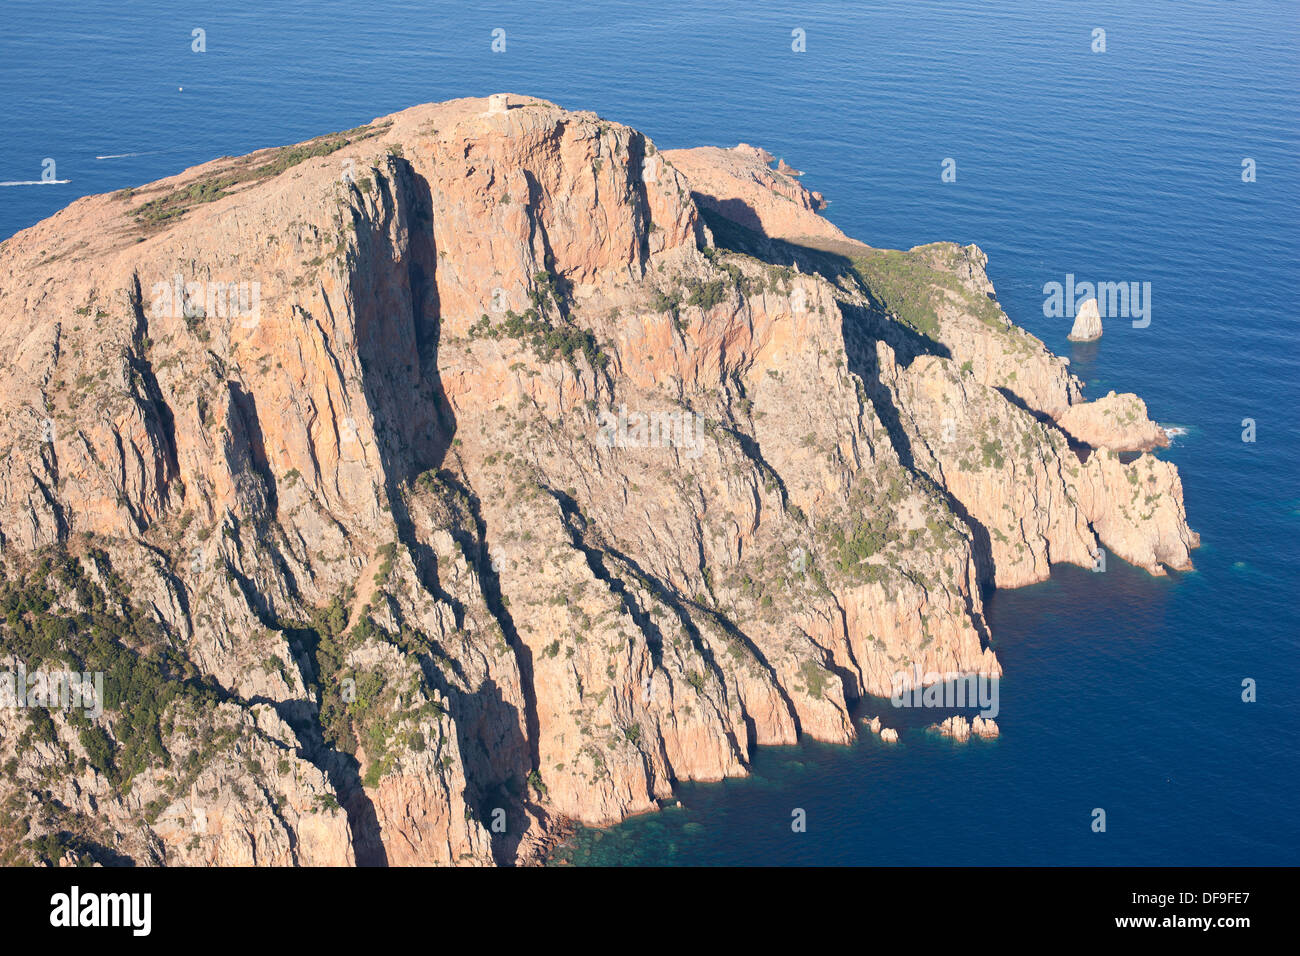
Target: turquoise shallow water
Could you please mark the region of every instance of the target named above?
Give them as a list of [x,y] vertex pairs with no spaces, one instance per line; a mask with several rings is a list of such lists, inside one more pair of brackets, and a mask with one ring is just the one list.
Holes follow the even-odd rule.
[[[1180,2],[1072,4],[1045,1],[744,4],[599,2],[583,10],[520,2],[269,5],[238,0],[209,13],[155,0],[53,9],[47,3],[9,0],[0,45],[0,182],[38,179],[47,156],[68,185],[0,188],[0,236],[8,236],[83,195],[143,183],[213,157],[307,138],[420,102],[506,90],[537,95],[638,126],[662,147],[755,142],[807,172],[806,183],[833,200],[827,214],[850,234],[879,246],[903,247],[940,238],[980,244],[1007,313],[1075,362],[1093,397],[1113,388],[1141,393],[1157,420],[1189,429],[1166,454],[1181,467],[1189,516],[1204,540],[1195,573],[1156,579],[1113,562],[1104,576],[1064,567],[1047,583],[990,599],[994,643],[1004,666],[1000,741],[958,747],[906,726],[901,747],[804,745],[760,752],[752,779],[680,788],[684,807],[578,840],[575,860],[602,863],[1300,863],[1300,829],[1290,799],[1299,781],[1294,736],[1300,680],[1295,593],[1300,577],[1296,350],[1300,278],[1300,14],[1292,2]],[[1042,286],[1069,273],[1092,280],[1152,282],[1152,323],[1143,330],[1112,320],[1100,345],[1085,352],[1067,343],[1068,321],[1044,318]],[[1244,677],[1258,681],[1259,703],[1239,701]],[[1108,810],[1106,834],[1089,831],[1093,807]],[[789,832],[794,807],[808,811],[807,833]],[[957,160],[957,182],[939,182],[944,157]],[[207,30],[207,53],[190,52],[193,28]],[[506,29],[507,52],[491,54],[491,30]],[[791,29],[807,31],[807,53],[791,52]],[[1240,441],[1245,417],[1257,420],[1258,442]],[[1256,160],[1258,181],[1241,182],[1242,158]],[[1095,27],[1106,29],[1107,52],[1090,51]]]

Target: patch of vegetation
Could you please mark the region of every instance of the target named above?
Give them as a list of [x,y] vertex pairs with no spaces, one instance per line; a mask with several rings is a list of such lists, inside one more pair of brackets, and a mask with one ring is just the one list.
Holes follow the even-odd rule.
[[948,244],[933,244],[912,250],[872,250],[870,255],[854,256],[851,261],[854,273],[865,288],[906,326],[937,342],[939,333],[938,310],[954,295],[964,308],[992,330],[1006,332],[1007,326],[995,302],[966,288],[955,274],[961,250]]
[[876,515],[857,522],[847,533],[841,528],[836,528],[832,533],[830,538],[837,565],[842,572],[850,574],[869,558],[883,550],[893,539],[888,517]]
[[821,522],[819,536],[830,542],[830,557],[835,567],[850,580],[861,583],[882,580],[887,573],[888,563],[869,560],[888,551],[902,540],[896,517],[899,506],[908,494],[909,487],[903,479],[895,477],[887,485],[877,486],[861,483],[854,488],[846,513],[834,519]]
[[[432,655],[435,649],[426,636],[404,624],[396,635],[379,628],[370,616],[370,605],[364,606],[349,629],[349,609],[356,596],[350,588],[327,605],[315,610],[308,622],[286,622],[285,630],[313,656],[320,702],[319,721],[325,741],[339,752],[355,755],[359,747],[364,748],[367,763],[364,784],[374,787],[390,769],[403,749],[421,753],[431,745],[421,729],[402,726],[440,717],[443,709],[426,698],[422,677],[354,667],[348,662],[353,652],[376,640],[390,643],[409,656],[422,657]],[[389,564],[396,548],[391,545],[380,549]]]
[[909,252],[895,250],[877,250],[870,256],[858,257],[853,260],[854,269],[872,295],[902,322],[913,330],[934,340],[938,339],[939,325],[935,310],[933,283],[936,277],[934,268]]
[[986,469],[991,467],[1001,469],[1005,463],[1002,441],[997,438],[981,440],[981,464]]
[[160,225],[179,218],[190,208],[225,197],[238,185],[270,179],[309,159],[331,154],[349,145],[382,133],[388,126],[376,126],[366,126],[312,140],[306,143],[275,149],[268,160],[256,166],[237,167],[233,171],[212,175],[166,195],[146,202],[135,210],[135,220],[147,225]]
[[[103,674],[102,715],[93,719],[83,708],[58,712],[66,724],[75,730],[88,762],[117,788],[128,789],[134,776],[154,766],[170,767],[172,759],[163,742],[172,729],[172,704],[186,701],[197,711],[212,709],[222,698],[221,690],[171,647],[159,624],[132,605],[125,581],[113,571],[107,554],[94,548],[80,560],[61,547],[39,552],[25,568],[10,568],[0,584],[0,644],[6,654],[21,660],[29,673],[60,671]],[[33,708],[24,736],[52,743],[58,740],[54,722],[46,711]],[[84,561],[94,562],[103,587],[88,575]]]
[[728,285],[725,280],[716,279],[703,283],[694,283],[691,288],[691,292],[687,300],[688,305],[699,307],[706,312],[727,299]]
[[524,342],[546,363],[560,358],[576,367],[579,354],[593,370],[604,370],[611,361],[590,330],[580,327],[564,316],[558,281],[550,272],[539,272],[534,278],[534,290],[529,294],[533,306],[521,314],[508,309],[503,321],[494,324],[486,314],[469,331],[470,338],[515,339]]
[[824,669],[814,661],[808,660],[801,663],[800,674],[804,683],[806,692],[812,697],[819,700],[823,699],[825,691],[829,683],[828,675]]
[[535,769],[529,772],[527,776],[527,782],[530,787],[543,797],[547,795],[547,788],[539,772]]
[[652,311],[662,314],[669,314],[677,328],[682,329],[679,315],[682,299],[680,291],[674,290],[670,294],[660,289],[656,289],[652,297],[650,305]]
[[376,554],[383,559],[374,577],[374,583],[377,588],[383,588],[387,585],[391,578],[393,567],[393,563],[397,555],[397,546],[394,541],[378,547]]

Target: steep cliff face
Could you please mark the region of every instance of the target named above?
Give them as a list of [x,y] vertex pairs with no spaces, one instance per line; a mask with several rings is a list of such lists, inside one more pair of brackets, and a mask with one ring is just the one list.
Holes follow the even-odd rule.
[[181,863],[507,863],[534,859],[564,819],[603,824],[655,807],[677,781],[743,776],[755,745],[854,738],[850,705],[865,694],[887,695],[898,672],[1000,674],[982,617],[982,587],[1041,581],[1054,561],[1092,565],[1099,544],[1153,572],[1191,566],[1177,471],[1148,454],[1126,464],[1115,451],[1151,447],[1155,427],[1132,395],[1093,412],[1067,366],[997,308],[978,248],[939,244],[897,253],[854,243],[815,213],[822,202],[755,148],[660,153],[636,130],[520,97],[503,112],[478,99],[422,106],[307,144],[214,162],[128,193],[90,197],[0,245],[0,532],[5,582],[4,651],[30,671],[62,665],[109,674],[102,716],[0,708],[0,844],[13,858]]

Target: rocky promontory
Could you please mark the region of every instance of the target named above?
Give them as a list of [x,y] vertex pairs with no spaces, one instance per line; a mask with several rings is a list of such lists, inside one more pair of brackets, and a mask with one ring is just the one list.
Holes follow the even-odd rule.
[[87,197],[0,244],[0,653],[16,667],[104,674],[103,713],[0,707],[0,852],[7,862],[334,864],[510,864],[534,861],[569,823],[606,824],[659,807],[676,782],[746,775],[756,746],[856,737],[851,706],[867,694],[888,696],[899,672],[1000,675],[981,610],[988,588],[1042,581],[1059,561],[1090,567],[1099,546],[1155,574],[1191,567],[1189,530],[1176,467],[1146,451],[1155,426],[1132,395],[1088,403],[1066,364],[1001,312],[977,247],[938,243],[896,252],[853,241],[817,213],[826,202],[756,147],[663,152],[630,127],[524,96],[423,105],[305,143],[220,159],[130,191]]

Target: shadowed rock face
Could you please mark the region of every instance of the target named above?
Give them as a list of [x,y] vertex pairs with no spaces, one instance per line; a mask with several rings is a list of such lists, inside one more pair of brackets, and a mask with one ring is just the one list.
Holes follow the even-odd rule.
[[[1153,572],[1188,567],[1197,536],[1187,528],[1177,470],[1146,453],[1125,464],[1115,451],[1148,447],[1153,427],[1140,402],[1094,415],[1066,365],[1000,312],[978,248],[938,244],[898,253],[861,245],[816,215],[817,198],[757,149],[659,152],[636,130],[517,96],[501,111],[478,99],[421,106],[309,144],[213,162],[125,194],[89,197],[0,245],[0,540],[4,547],[6,656],[87,640],[93,615],[114,637],[77,660],[162,661],[146,695],[126,688],[93,723],[113,744],[106,750],[62,713],[48,727],[24,710],[0,709],[0,793],[16,801],[31,830],[0,832],[0,850],[18,857],[182,863],[510,863],[534,860],[570,820],[603,824],[655,807],[675,782],[745,775],[754,745],[854,738],[849,706],[864,694],[888,695],[899,673],[1000,673],[981,614],[983,588],[1042,581],[1055,561],[1090,565],[1099,544]],[[140,695],[165,702],[139,720]]]

